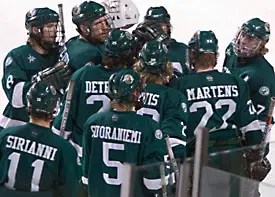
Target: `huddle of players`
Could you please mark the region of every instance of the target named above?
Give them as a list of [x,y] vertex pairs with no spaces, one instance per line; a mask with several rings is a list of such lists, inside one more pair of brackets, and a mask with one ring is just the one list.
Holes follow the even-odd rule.
[[[264,57],[270,33],[269,25],[258,18],[251,19],[244,24],[228,48],[224,68],[233,74],[221,73],[214,69],[217,63],[218,41],[213,31],[196,31],[187,46],[171,38],[170,16],[164,7],[149,7],[143,22],[138,25],[132,34],[125,30],[117,28],[112,29],[112,21],[102,5],[91,1],[85,1],[72,9],[72,20],[76,24],[79,35],[68,40],[66,44],[69,61],[69,67],[58,62],[59,48],[55,41],[58,30],[58,14],[49,8],[37,8],[26,14],[26,27],[29,33],[29,38],[27,44],[12,50],[5,59],[2,83],[9,102],[1,118],[0,126],[6,128],[0,132],[0,194],[19,196],[83,196],[83,185],[89,196],[119,196],[124,161],[140,166],[164,161],[167,156],[167,149],[164,139],[164,135],[169,135],[174,154],[182,160],[193,155],[196,134],[202,126],[210,129],[209,152],[216,152],[240,147],[240,136],[246,146],[260,144],[263,137],[261,127],[265,121],[271,96],[274,95],[273,69]],[[136,191],[138,196],[160,193],[161,182],[158,168],[142,171]],[[58,116],[52,117],[58,107],[60,90],[65,88],[70,77],[75,83],[63,138],[59,137],[66,95],[64,97]],[[227,159],[236,165],[226,165],[218,159],[209,162],[217,168],[248,177],[247,170],[239,166],[247,163],[242,153],[234,152]],[[249,153],[250,163],[257,161],[260,153],[256,150]],[[41,79],[39,73],[50,67],[55,68],[49,75]],[[261,163],[268,173],[269,168],[266,158]]]

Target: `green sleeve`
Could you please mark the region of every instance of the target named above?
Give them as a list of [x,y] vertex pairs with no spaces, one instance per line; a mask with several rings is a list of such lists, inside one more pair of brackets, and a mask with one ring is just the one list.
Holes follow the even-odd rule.
[[185,147],[186,143],[186,136],[184,132],[186,128],[187,123],[188,119],[187,105],[187,101],[185,97],[182,93],[175,91],[169,91],[171,92],[167,92],[167,95],[165,105],[165,111],[164,116],[161,122],[160,123],[161,130],[162,130],[164,134],[168,134],[170,138],[170,142],[172,146],[175,153],[175,157],[182,157],[186,156],[186,151]]
[[73,197],[77,196],[77,193],[79,189],[79,184],[78,180],[77,171],[78,166],[77,165],[77,153],[74,147],[69,144],[67,141],[62,152],[62,159],[60,169],[61,169],[59,182],[58,186],[58,190],[62,197]]
[[[76,81],[75,82],[72,94],[72,98],[68,114],[67,122],[66,122],[64,138],[67,139],[68,139],[74,129],[74,121],[76,112],[78,105],[78,100],[80,92],[81,77],[83,72],[82,73],[82,69],[80,69],[72,75],[72,80]],[[68,88],[63,98],[62,105],[58,114],[54,121],[53,126],[53,131],[58,135],[60,135],[60,129],[63,115],[65,106],[66,104],[66,99]]]
[[23,63],[21,59],[21,58],[16,55],[11,51],[5,58],[3,68],[4,66],[4,71],[2,81],[2,86],[5,93],[9,101],[14,108],[21,108],[25,106],[26,104],[26,100],[25,96],[31,85],[31,82],[24,70],[22,69]]
[[142,165],[146,165],[143,169],[142,173],[143,175],[143,181],[145,186],[149,191],[153,193],[157,193],[160,191],[161,187],[161,181],[160,174],[159,165],[164,162],[164,158],[167,154],[167,150],[164,138],[164,136],[158,125],[155,121],[149,121],[151,122],[150,123],[146,125],[151,125],[151,127],[148,127],[148,134],[144,140],[143,143],[144,149],[143,147],[142,158]]
[[237,109],[238,109],[237,114],[237,118],[235,118],[237,121],[237,127],[241,129],[242,134],[246,137],[247,145],[253,145],[258,144],[261,142],[262,138],[262,131],[261,131],[258,119],[255,108],[254,107],[250,98],[249,89],[248,85],[241,79],[240,79],[236,78],[239,82],[238,81],[240,91],[240,102],[238,102]]
[[82,148],[83,152],[82,161],[82,170],[83,172],[82,183],[86,185],[87,187],[88,183],[88,179],[89,167],[90,166],[89,163],[91,146],[90,141],[90,133],[91,133],[89,124],[91,119],[91,117],[85,122],[84,126],[82,142]]

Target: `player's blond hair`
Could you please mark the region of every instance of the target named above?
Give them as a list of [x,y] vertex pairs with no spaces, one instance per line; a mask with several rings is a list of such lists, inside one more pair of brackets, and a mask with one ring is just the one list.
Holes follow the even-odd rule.
[[142,62],[138,61],[133,65],[134,70],[140,74],[141,80],[143,84],[152,83],[156,83],[158,81],[162,80],[163,82],[163,84],[165,84],[169,82],[173,75],[173,69],[172,62],[168,61],[168,62],[163,72],[159,74],[146,72],[142,70],[141,63]]

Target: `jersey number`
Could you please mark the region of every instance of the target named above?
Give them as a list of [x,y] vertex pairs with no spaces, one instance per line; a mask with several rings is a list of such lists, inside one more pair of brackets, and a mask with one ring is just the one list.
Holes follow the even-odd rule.
[[[208,121],[214,113],[212,106],[209,102],[205,101],[194,102],[190,107],[190,112],[198,112],[196,111],[200,108],[205,108],[205,112],[200,121],[195,129],[194,133],[196,136],[196,134],[200,128],[202,128],[206,126]],[[231,99],[219,99],[215,104],[215,108],[216,110],[220,109],[224,106],[228,106],[228,109],[222,117],[223,122],[220,128],[213,128],[216,129],[223,129],[227,128],[228,124],[227,121],[236,110],[236,103]]]
[[138,110],[137,109],[137,114],[142,115],[148,115],[152,117],[152,119],[156,121],[157,122],[161,121],[160,120],[160,115],[156,109],[146,108],[144,107],[142,108]]
[[[18,167],[19,161],[21,154],[19,153],[14,152],[10,154],[8,158],[10,160],[10,164],[8,172],[8,182],[4,184],[9,188],[13,188],[14,189],[15,182],[17,169]],[[34,167],[31,183],[31,190],[32,192],[36,192],[39,191],[39,185],[43,168],[44,162],[43,160],[37,159],[32,163],[32,167]]]
[[110,106],[110,99],[105,95],[92,95],[88,97],[86,101],[87,104],[94,104],[95,101],[101,101],[102,103],[102,107],[97,111],[99,112],[103,112],[108,110]]
[[109,174],[107,173],[103,173],[103,177],[106,183],[112,185],[121,185],[122,181],[122,176],[123,164],[119,161],[115,161],[109,160],[109,156],[110,150],[124,151],[124,144],[111,143],[103,142],[103,161],[106,166],[109,167],[117,168],[117,178],[110,178]]

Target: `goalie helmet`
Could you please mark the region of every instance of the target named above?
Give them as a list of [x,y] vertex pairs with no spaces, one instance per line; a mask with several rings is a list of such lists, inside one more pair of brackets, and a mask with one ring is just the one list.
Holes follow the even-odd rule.
[[137,7],[132,0],[104,0],[102,3],[105,7],[108,13],[112,19],[114,24],[114,27],[117,28],[127,29],[138,23],[139,17],[140,15]]
[[127,56],[131,54],[134,46],[136,42],[132,34],[125,30],[114,29],[110,31],[106,40],[105,41],[104,45],[105,45],[104,55],[107,56],[116,56],[120,57],[123,56]]
[[155,40],[152,40],[144,45],[141,50],[139,55],[140,65],[143,72],[153,73],[154,74],[158,74],[162,73],[166,66],[168,62],[167,51],[166,45],[162,44],[162,43]]
[[153,21],[157,22],[161,24],[162,23],[166,25],[167,26],[162,28],[168,28],[164,30],[166,31],[170,38],[171,33],[171,29],[170,16],[168,12],[165,7],[161,6],[158,7],[150,7],[147,11],[145,16],[144,18],[145,22],[146,20]]
[[36,8],[27,12],[25,18],[25,25],[26,29],[28,29],[33,26],[36,26],[41,28],[46,24],[52,22],[57,22],[59,21],[59,17],[58,13],[53,10],[50,9],[46,7],[44,8]]
[[261,54],[261,51],[269,40],[270,34],[270,27],[269,23],[265,22],[258,18],[254,18],[244,23],[241,27],[233,41],[233,49],[235,54],[240,57],[252,57],[256,55]]
[[31,86],[31,87],[27,93],[26,97],[27,101],[27,105],[28,109],[33,115],[43,113],[51,115],[54,113],[58,106],[57,106],[59,99],[59,97],[56,90],[54,86],[50,86],[42,83],[36,83]]
[[110,79],[109,77],[108,92],[109,96],[114,100],[116,100],[127,103],[135,103],[137,102],[140,95],[139,95],[135,95],[134,93],[137,89],[138,94],[140,94],[141,90],[141,86],[140,79],[140,75],[131,69],[124,69],[120,71],[111,75]]

